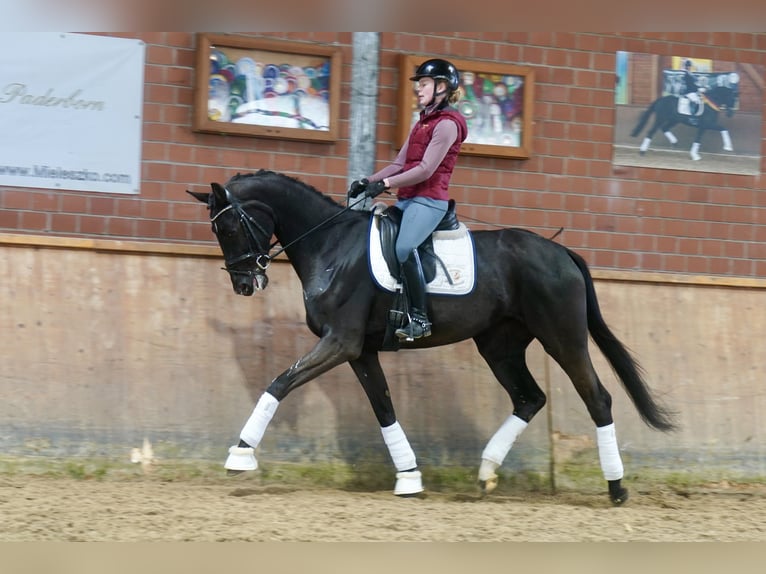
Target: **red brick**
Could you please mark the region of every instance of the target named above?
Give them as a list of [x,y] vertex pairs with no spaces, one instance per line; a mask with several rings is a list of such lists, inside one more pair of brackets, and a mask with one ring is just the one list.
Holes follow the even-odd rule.
[[[385,33],[381,35],[379,107],[377,113],[376,170],[395,157],[399,144],[399,53],[440,54],[531,66],[536,72],[536,88],[530,116],[533,130],[531,157],[525,160],[462,155],[452,180],[451,194],[476,217],[547,232],[562,225],[567,228],[569,244],[591,247],[584,250],[599,267],[653,271],[764,276],[762,245],[766,244],[766,178],[698,171],[612,166],[615,111],[613,85],[614,53],[624,49],[639,54],[683,54],[763,66],[766,62],[764,34],[721,32],[687,33],[463,32],[459,33]],[[293,140],[197,133],[191,130],[196,39],[190,32],[124,34],[147,42],[140,195],[127,197],[62,190],[0,188],[0,227],[22,231],[210,242],[209,224],[198,220],[197,204],[187,203],[184,189],[206,190],[210,181],[224,182],[237,171],[254,171],[262,167],[306,178],[314,185],[341,200],[347,183],[349,118],[351,93],[351,33],[325,32],[261,33],[257,36],[339,45],[343,52],[340,140],[327,145]],[[761,155],[766,157],[766,143],[761,143]],[[757,113],[764,107],[759,96]]]
[[0,209],[0,228],[5,229],[10,229],[15,230],[19,226],[20,212],[16,210]]

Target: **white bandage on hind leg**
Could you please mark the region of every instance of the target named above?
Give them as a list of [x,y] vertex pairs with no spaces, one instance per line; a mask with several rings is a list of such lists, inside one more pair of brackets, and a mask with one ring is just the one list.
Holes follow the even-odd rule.
[[259,400],[241,432],[240,438],[253,448],[258,446],[264,434],[265,430],[277,409],[279,402],[275,397],[266,391]]
[[482,458],[495,463],[496,467],[501,465],[515,441],[529,424],[515,415],[511,415],[504,422],[488,442],[482,454]]
[[399,472],[415,468],[417,465],[415,455],[398,421],[391,425],[386,427],[381,427],[381,430],[385,444],[388,448],[395,467]]
[[597,427],[597,442],[600,462],[605,480],[617,480],[623,478],[623,466],[618,448],[614,423],[603,427]]

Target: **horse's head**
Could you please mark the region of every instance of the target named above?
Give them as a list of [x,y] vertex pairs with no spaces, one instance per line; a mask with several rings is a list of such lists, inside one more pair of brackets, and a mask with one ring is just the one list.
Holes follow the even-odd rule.
[[739,94],[738,75],[734,73],[729,75],[729,86],[718,86],[711,89],[707,94],[709,98],[721,108],[725,108],[727,117],[733,117],[738,104]]
[[737,106],[738,101],[739,93],[738,89],[734,88],[728,88],[724,87],[720,89],[724,92],[723,105],[726,109],[726,116],[731,118],[734,114]]
[[208,205],[213,231],[223,252],[225,263],[224,269],[229,273],[234,291],[241,295],[250,296],[257,290],[264,290],[269,282],[266,272],[271,260],[269,256],[269,242],[274,230],[273,212],[267,205],[255,200],[241,200],[225,187],[211,182],[212,193],[187,192],[200,201]]

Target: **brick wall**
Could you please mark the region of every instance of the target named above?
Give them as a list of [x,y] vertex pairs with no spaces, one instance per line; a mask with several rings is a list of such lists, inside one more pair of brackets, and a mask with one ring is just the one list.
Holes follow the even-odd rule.
[[[475,230],[491,224],[524,227],[547,235],[564,226],[561,241],[580,252],[596,268],[754,277],[766,277],[766,198],[762,177],[646,168],[614,168],[611,162],[614,119],[614,72],[616,51],[665,55],[679,54],[760,66],[766,65],[766,34],[728,33],[633,33],[629,34],[492,32],[431,34],[382,33],[377,159],[380,167],[396,153],[398,74],[398,55],[403,52],[520,64],[535,67],[536,81],[532,157],[525,160],[462,156],[453,178],[452,193],[460,204],[459,213]],[[184,193],[186,188],[202,190],[212,181],[224,181],[235,172],[267,168],[298,176],[341,201],[346,187],[352,37],[350,33],[290,33],[258,34],[301,42],[333,44],[342,49],[343,59],[339,141],[331,144],[195,133],[191,130],[196,39],[191,33],[123,33],[147,42],[146,59],[141,194],[134,196],[23,188],[0,188],[0,232],[199,243],[213,243],[203,208]]]

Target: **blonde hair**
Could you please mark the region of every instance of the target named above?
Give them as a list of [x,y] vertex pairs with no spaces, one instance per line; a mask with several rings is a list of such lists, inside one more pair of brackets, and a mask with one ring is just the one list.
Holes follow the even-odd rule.
[[[457,103],[463,96],[463,92],[462,87],[458,87],[458,88],[450,93],[446,100],[449,105],[453,105]],[[449,89],[449,85],[447,81],[442,79],[438,79],[436,84],[443,83],[447,89]]]

